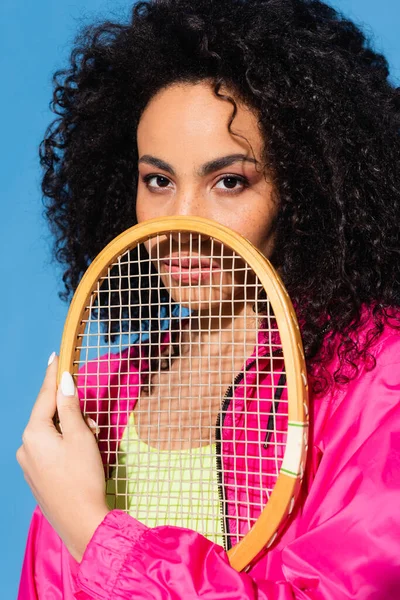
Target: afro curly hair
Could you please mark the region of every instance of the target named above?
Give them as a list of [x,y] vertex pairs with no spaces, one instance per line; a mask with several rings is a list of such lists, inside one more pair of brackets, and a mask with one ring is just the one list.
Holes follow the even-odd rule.
[[[398,326],[397,309],[400,303],[400,259],[399,236],[400,210],[400,93],[388,79],[389,71],[385,58],[371,49],[363,33],[329,6],[317,0],[150,0],[134,5],[129,23],[107,22],[86,28],[77,39],[68,68],[55,74],[52,107],[57,117],[46,132],[40,151],[47,218],[55,235],[55,255],[64,266],[65,298],[71,294],[88,264],[109,240],[135,222],[137,167],[136,131],[142,112],[151,98],[161,89],[176,82],[212,81],[217,95],[222,84],[257,112],[265,144],[264,163],[272,175],[279,203],[273,259],[297,308],[307,360],[317,393],[331,384],[325,366],[335,352],[340,357],[340,367],[333,378],[343,384],[356,375],[361,362],[372,368],[374,362],[369,350],[387,322]],[[357,331],[366,309],[372,324],[364,341],[357,340]]]

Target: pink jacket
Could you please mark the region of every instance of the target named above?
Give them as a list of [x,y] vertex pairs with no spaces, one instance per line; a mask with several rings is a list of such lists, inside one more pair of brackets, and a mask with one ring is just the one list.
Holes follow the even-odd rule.
[[[387,326],[373,349],[377,367],[370,371],[362,368],[357,378],[344,387],[335,386],[326,396],[311,398],[311,433],[309,463],[302,495],[288,527],[270,550],[246,573],[238,573],[230,567],[224,550],[193,531],[166,526],[150,529],[117,509],[110,512],[96,531],[80,564],[73,559],[38,509],[34,513],[28,539],[18,600],[156,599],[169,600],[200,598],[207,600],[306,600],[384,600],[400,598],[400,334]],[[138,395],[139,377],[133,350],[129,350],[119,357],[107,357],[104,362],[117,373],[125,372],[125,400],[120,400],[121,416],[133,409]],[[250,367],[245,379],[238,386],[224,422],[222,446],[223,461],[228,460],[229,444],[241,442],[232,438],[231,418],[240,418],[240,407],[246,387],[246,399],[251,398],[254,390],[254,372]],[[112,388],[106,388],[98,374],[101,364],[94,363],[86,375],[90,390],[86,412],[90,413],[90,402],[97,404]],[[229,514],[236,514],[238,503],[229,481],[225,481]],[[100,447],[105,463],[116,450],[100,439]],[[126,422],[121,418],[113,424],[117,440],[121,438]],[[329,367],[333,373],[337,366],[335,359]]]

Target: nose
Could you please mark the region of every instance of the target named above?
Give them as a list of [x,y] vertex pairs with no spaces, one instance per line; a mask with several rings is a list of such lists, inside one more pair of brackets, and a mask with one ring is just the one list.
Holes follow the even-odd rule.
[[190,191],[182,191],[175,195],[174,201],[171,207],[172,212],[172,216],[185,216],[189,217],[194,216],[206,216],[202,214],[204,211],[204,201],[199,194],[194,191]]
[[[198,216],[206,216],[205,211],[204,201],[198,194],[191,192],[182,192],[176,195],[171,210],[170,215],[173,216],[191,217]],[[194,238],[190,232],[172,232],[172,238],[177,244],[184,245],[189,245],[192,238],[192,243],[198,245],[198,240],[197,233]]]

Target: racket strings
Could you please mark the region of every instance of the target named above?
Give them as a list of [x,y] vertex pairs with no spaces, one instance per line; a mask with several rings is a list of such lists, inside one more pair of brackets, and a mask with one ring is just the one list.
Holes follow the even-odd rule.
[[286,443],[288,406],[281,344],[274,314],[265,292],[251,268],[227,246],[203,236],[176,232],[172,235],[155,236],[119,257],[99,281],[87,307],[84,332],[78,340],[79,360],[76,365],[81,374],[78,379],[84,410],[100,424],[100,448],[108,460],[106,469],[108,501],[111,508],[121,508],[150,526],[168,524],[192,528],[226,546],[244,536],[262,511],[273,489],[281,465]]

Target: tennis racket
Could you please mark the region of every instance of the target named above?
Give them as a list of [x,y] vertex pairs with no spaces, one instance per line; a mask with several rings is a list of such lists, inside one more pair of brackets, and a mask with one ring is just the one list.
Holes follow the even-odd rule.
[[104,464],[109,508],[121,508],[149,526],[172,525],[193,529],[226,548],[232,567],[241,571],[273,544],[292,512],[301,486],[307,451],[308,412],[306,371],[299,329],[292,305],[279,277],[265,257],[243,237],[220,225],[202,218],[171,217],[143,222],[118,236],[92,261],[72,300],[63,333],[58,376],[67,369],[74,375],[84,415],[98,422],[97,438]]

